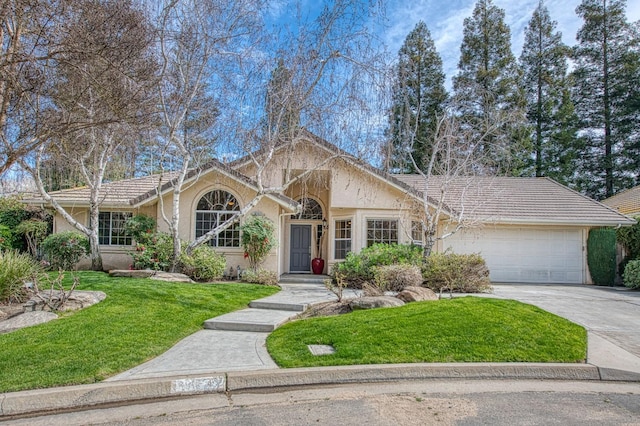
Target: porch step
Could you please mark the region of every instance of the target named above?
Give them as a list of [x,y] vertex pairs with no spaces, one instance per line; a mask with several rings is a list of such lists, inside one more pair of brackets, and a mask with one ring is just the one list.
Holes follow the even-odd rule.
[[204,321],[204,329],[235,331],[264,332],[271,332],[297,314],[289,310],[283,310],[261,309],[250,308],[234,312]]
[[330,279],[330,276],[326,275],[302,274],[282,274],[280,278],[279,282],[287,284],[323,284],[325,279]]

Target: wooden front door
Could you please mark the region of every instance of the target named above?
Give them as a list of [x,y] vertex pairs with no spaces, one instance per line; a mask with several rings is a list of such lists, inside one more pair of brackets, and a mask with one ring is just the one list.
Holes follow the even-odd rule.
[[295,225],[291,224],[290,251],[290,272],[310,272],[311,250],[311,225]]

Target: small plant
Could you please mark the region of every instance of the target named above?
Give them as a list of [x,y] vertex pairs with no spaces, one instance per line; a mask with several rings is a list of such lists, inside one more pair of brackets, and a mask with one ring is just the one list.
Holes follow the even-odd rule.
[[25,253],[20,253],[13,250],[4,251],[0,251],[0,301],[14,300],[18,302],[23,302],[23,288],[26,282],[33,282],[42,271],[40,265],[32,257]]
[[45,238],[42,244],[43,249],[50,263],[52,268],[56,269],[69,270],[73,269],[82,257],[86,256],[90,250],[89,240],[86,236],[76,231],[67,231],[55,234],[52,234]]
[[126,234],[131,236],[136,242],[145,243],[154,235],[156,228],[156,220],[151,217],[144,215],[135,215],[125,221],[125,230]]
[[489,277],[489,271],[483,258],[478,254],[432,253],[425,261],[422,271],[425,286],[436,292],[443,292],[441,291],[472,293],[489,291],[491,288]]
[[48,309],[52,311],[58,311],[62,309],[72,294],[79,283],[79,278],[76,274],[72,273],[73,283],[67,291],[62,283],[65,276],[63,272],[59,270],[58,275],[55,279],[51,279],[48,275],[43,275],[43,280],[48,284],[49,290],[43,290],[38,287],[40,287],[38,280],[34,280],[35,297],[41,300]]
[[342,302],[343,298],[343,292],[347,285],[343,278],[342,278],[340,274],[335,274],[335,282],[331,279],[327,279],[323,281],[325,288],[337,296],[338,302]]
[[628,262],[625,268],[623,278],[623,282],[626,287],[633,289],[640,289],[640,260],[633,260]]
[[10,197],[0,197],[0,226],[6,227],[5,232],[0,233],[0,238],[2,238],[4,242],[0,246],[8,248],[23,249],[23,244],[21,239],[16,231],[16,229],[21,222],[28,219],[30,215],[25,206],[17,197],[12,196]]
[[156,233],[148,236],[145,242],[137,242],[131,255],[133,259],[133,268],[137,270],[145,269],[149,269],[161,271],[168,271],[171,266],[171,262],[173,254],[173,241],[171,235],[164,233]]
[[374,281],[377,287],[383,291],[401,292],[406,286],[422,286],[423,279],[420,268],[414,265],[400,264],[395,264],[393,265],[385,265],[374,268]]
[[213,248],[209,246],[203,245],[194,249],[190,255],[185,253],[180,256],[180,263],[182,272],[197,281],[205,281],[209,282],[220,279],[224,273],[226,265],[226,260],[224,256],[215,252]]
[[245,255],[249,260],[251,270],[257,270],[271,250],[276,246],[275,235],[275,228],[273,222],[264,216],[255,214],[248,218],[240,228],[241,236],[241,243],[245,251]]
[[242,281],[249,283],[264,285],[275,286],[279,283],[278,282],[277,273],[260,268],[255,270],[248,269],[242,272]]

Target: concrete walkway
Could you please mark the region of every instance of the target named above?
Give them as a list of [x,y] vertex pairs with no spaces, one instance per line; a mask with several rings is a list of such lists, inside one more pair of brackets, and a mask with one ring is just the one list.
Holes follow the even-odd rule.
[[[276,294],[250,303],[249,308],[237,311],[207,320],[204,325],[205,329],[187,337],[163,354],[139,366],[110,378],[106,381],[116,381],[168,377],[209,372],[248,371],[278,368],[266,350],[265,343],[268,333],[307,309],[310,305],[337,299],[335,295],[326,289],[322,283],[326,277],[294,275],[283,277],[280,283],[282,290]],[[347,290],[344,297],[357,297],[353,291]]]
[[[320,282],[294,276],[290,282],[281,282],[282,291],[272,296],[252,302],[249,308],[208,320],[205,329],[187,337],[161,356],[101,383],[0,394],[0,421],[9,417],[63,410],[76,410],[105,405],[207,393],[256,391],[261,389],[361,382],[387,382],[403,380],[443,379],[590,380],[635,382],[640,393],[640,349],[637,345],[640,327],[640,292],[630,292],[623,289],[606,289],[590,286],[496,285],[493,294],[483,296],[514,299],[533,304],[585,326],[588,331],[588,356],[586,364],[512,363],[430,363],[387,365],[373,365],[279,369],[267,353],[265,343],[268,332],[304,310],[308,305],[337,299]],[[355,297],[356,293],[348,292],[345,298]]]

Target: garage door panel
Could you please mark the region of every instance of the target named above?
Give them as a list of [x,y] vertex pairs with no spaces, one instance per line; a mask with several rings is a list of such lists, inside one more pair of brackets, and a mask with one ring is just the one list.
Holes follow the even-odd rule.
[[578,229],[570,229],[504,228],[494,228],[481,230],[462,231],[444,240],[444,248],[462,254],[480,253],[485,259],[490,270],[490,276],[493,282],[583,283],[583,277],[582,231]]

